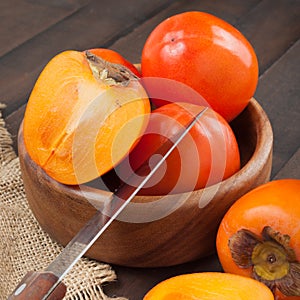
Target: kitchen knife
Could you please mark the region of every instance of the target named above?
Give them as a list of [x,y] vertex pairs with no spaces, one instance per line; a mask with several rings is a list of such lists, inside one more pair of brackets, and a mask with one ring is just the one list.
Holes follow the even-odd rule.
[[118,216],[149,180],[180,142],[197,122],[207,109],[206,107],[201,112],[197,114],[189,124],[180,132],[170,140],[163,144],[156,153],[162,155],[158,162],[145,177],[131,175],[128,180],[105,202],[101,210],[98,210],[95,214],[76,235],[68,244],[57,257],[44,271],[38,272],[28,272],[9,297],[8,300],[23,300],[27,299],[34,300],[56,300],[63,299],[66,292],[66,287],[62,282],[63,278],[101,235]]

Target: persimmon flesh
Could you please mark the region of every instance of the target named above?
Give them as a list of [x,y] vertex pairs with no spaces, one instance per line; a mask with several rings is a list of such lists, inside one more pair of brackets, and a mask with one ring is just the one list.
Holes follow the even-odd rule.
[[23,128],[25,146],[31,158],[46,171],[46,173],[59,182],[67,184],[80,184],[91,180],[107,172],[123,158],[143,131],[147,121],[147,115],[150,111],[150,104],[146,93],[134,74],[123,66],[109,63],[90,52],[66,51],[54,57],[46,66],[39,76],[30,96],[25,113]]
[[218,299],[227,300],[250,300],[254,299],[267,300],[275,300],[270,290],[261,283],[253,279],[227,273],[211,272],[204,272],[202,273],[197,273],[180,275],[166,280],[160,283],[154,287],[145,295],[144,300],[192,300],[197,299],[214,300]]

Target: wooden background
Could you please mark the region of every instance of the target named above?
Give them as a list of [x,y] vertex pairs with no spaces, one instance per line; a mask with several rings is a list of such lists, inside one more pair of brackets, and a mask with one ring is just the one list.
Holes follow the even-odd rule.
[[[181,1],[159,0],[51,0],[10,0],[0,2],[0,80],[1,102],[7,105],[3,112],[7,127],[12,135],[16,151],[16,136],[25,108],[28,97],[38,75],[47,62],[56,54],[67,49],[81,50],[97,47],[107,47],[118,51],[131,62],[139,62],[142,48],[148,35],[154,27],[167,17],[184,11],[197,10],[211,13],[227,21],[238,28],[249,40],[257,53],[260,69],[259,82],[255,97],[265,110],[270,119],[274,133],[274,146],[272,179],[287,178],[300,178],[300,152],[299,148],[300,132],[299,83],[300,37],[300,0],[211,0]],[[145,292],[158,282],[171,276],[183,273],[203,271],[215,271],[222,270],[215,255],[195,262],[169,268],[138,269],[114,266],[119,280],[105,287],[105,291],[110,295],[126,296],[133,300],[142,299]]]

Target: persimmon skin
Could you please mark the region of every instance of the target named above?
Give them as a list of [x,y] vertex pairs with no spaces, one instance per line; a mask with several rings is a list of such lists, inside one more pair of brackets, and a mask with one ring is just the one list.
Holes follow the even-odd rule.
[[[142,51],[141,68],[143,77],[162,77],[181,82],[193,88],[208,102],[211,107],[229,121],[235,118],[248,104],[256,89],[258,78],[258,61],[254,50],[247,39],[235,28],[226,22],[210,14],[194,11],[190,11],[175,15],[161,22],[151,33],[147,39]],[[153,99],[154,104],[158,107],[164,104],[168,99],[159,100]],[[156,94],[151,89],[150,85],[148,94]]]
[[[24,143],[30,157],[51,177],[64,184],[80,184],[92,180],[108,171],[122,159],[127,153],[129,148],[135,144],[137,139],[144,129],[147,121],[147,116],[150,112],[150,104],[147,95],[138,80],[131,80],[125,85],[111,84],[96,77],[84,52],[70,50],[57,54],[44,68],[36,82],[31,94],[26,108],[23,125]],[[131,130],[126,129],[124,125],[131,122]],[[123,136],[120,132],[124,129]],[[115,145],[117,140],[120,145]]]
[[[233,132],[228,123],[218,114],[212,110],[208,109],[190,131],[166,160],[166,165],[165,169],[161,168],[152,176],[145,188],[141,190],[140,194],[147,195],[162,195],[187,192],[205,187],[219,182],[229,177],[238,171],[240,167],[240,156],[237,142]],[[136,171],[146,161],[150,159],[153,155],[168,139],[172,138],[181,132],[204,107],[188,103],[183,103],[178,102],[165,105],[155,110],[151,113],[147,127],[144,134],[134,148],[129,154],[128,160],[123,161],[117,169],[118,173],[124,178],[128,177],[133,170]],[[125,162],[130,164],[131,170]]]
[[112,63],[120,64],[126,67],[137,76],[140,77],[141,75],[137,68],[130,62],[123,57],[122,55],[115,51],[110,49],[104,48],[95,48],[88,50],[92,53],[102,58],[107,61],[108,61]]
[[[294,179],[282,179],[269,182],[258,187],[243,196],[232,205],[225,215],[220,224],[216,239],[217,253],[222,266],[225,272],[237,274],[251,278],[251,268],[241,268],[233,261],[228,244],[229,238],[239,230],[243,229],[247,229],[260,237],[262,230],[265,226],[270,226],[276,231],[290,236],[290,245],[295,252],[297,260],[300,261],[300,180]],[[278,292],[278,299],[287,299],[285,300],[299,299],[299,297],[287,297]]]
[[214,300],[218,299],[227,300],[250,300],[254,299],[267,300],[275,300],[270,290],[263,284],[253,279],[227,273],[211,272],[204,272],[202,273],[196,273],[181,275],[163,281],[154,287],[144,296],[143,300],[190,300],[197,299]]

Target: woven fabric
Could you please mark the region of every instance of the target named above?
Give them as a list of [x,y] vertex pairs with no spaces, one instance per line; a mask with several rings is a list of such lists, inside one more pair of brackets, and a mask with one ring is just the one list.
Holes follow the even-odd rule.
[[[4,106],[0,104],[0,229],[0,299],[6,299],[26,273],[31,270],[35,271],[44,269],[62,250],[62,246],[53,241],[40,227],[33,215],[28,206],[21,176],[19,161],[12,147],[12,141],[10,136],[1,117],[1,110]],[[64,299],[74,300],[89,299],[111,299],[104,294],[101,285],[116,280],[116,275],[109,265],[95,261],[83,257],[67,275],[64,280],[67,287],[67,293]],[[126,298],[113,298],[121,300]]]

